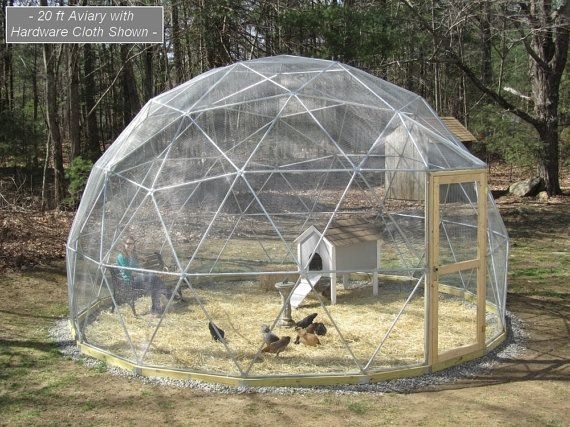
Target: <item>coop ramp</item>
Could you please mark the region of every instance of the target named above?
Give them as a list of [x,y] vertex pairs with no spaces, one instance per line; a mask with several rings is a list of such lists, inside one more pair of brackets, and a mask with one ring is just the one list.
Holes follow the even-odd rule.
[[291,295],[290,302],[292,308],[295,309],[299,306],[311,290],[321,278],[322,274],[310,274],[305,278],[301,278],[299,284],[294,290],[293,294]]

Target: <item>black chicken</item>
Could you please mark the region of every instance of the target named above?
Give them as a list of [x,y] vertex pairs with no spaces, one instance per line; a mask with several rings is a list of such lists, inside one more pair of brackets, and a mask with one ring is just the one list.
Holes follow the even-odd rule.
[[212,337],[215,341],[223,341],[225,334],[225,332],[220,328],[212,322],[210,321],[208,325],[209,330]]
[[317,313],[312,313],[301,320],[295,324],[296,328],[307,328],[311,323],[312,325],[313,321],[317,315]]

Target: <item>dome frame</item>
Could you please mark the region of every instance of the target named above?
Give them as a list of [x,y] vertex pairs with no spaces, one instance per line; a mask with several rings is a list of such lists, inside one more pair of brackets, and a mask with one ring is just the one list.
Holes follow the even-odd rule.
[[[505,340],[508,234],[487,185],[487,165],[468,151],[420,96],[340,62],[291,56],[277,56],[241,62],[207,72],[150,100],[93,167],[66,244],[71,327],[82,352],[144,375],[196,379],[234,385],[276,385],[365,383],[435,371],[484,355]],[[329,331],[318,348],[290,344],[279,357],[266,356],[259,328],[263,323],[281,335],[297,333],[283,322],[293,299],[296,319],[315,310]],[[165,311],[154,317],[147,308],[152,291],[129,294],[133,314],[118,290],[124,273],[155,278],[163,284],[162,295],[155,295]],[[119,267],[116,262],[126,237],[135,237],[141,255],[155,254],[155,262]],[[212,322],[226,331],[226,337],[211,338],[207,323]],[[319,255],[321,269],[315,274],[314,256]],[[282,294],[283,283],[291,283],[289,293]],[[302,235],[305,246],[296,243]]]

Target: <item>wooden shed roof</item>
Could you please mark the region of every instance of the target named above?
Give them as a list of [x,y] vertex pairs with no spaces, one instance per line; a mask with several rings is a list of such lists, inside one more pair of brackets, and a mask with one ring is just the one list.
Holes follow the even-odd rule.
[[447,116],[445,117],[441,117],[441,119],[445,125],[459,140],[459,141],[463,143],[468,142],[473,142],[477,140],[477,138],[458,120],[455,117]]
[[331,225],[325,234],[325,236],[334,246],[347,246],[366,241],[375,241],[379,239],[379,234],[375,225],[363,219],[347,219],[345,220],[338,220]]

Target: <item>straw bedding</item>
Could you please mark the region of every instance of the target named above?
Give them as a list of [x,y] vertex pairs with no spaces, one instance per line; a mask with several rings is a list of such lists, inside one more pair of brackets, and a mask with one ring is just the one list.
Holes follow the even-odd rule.
[[[374,297],[369,284],[354,284],[348,289],[337,289],[337,305],[332,305],[316,294],[308,296],[292,316],[296,321],[311,313],[319,313],[315,321],[323,322],[327,329],[326,335],[319,337],[321,344],[315,347],[292,344],[297,334],[293,328],[280,326],[281,300],[277,291],[254,281],[233,281],[214,283],[204,283],[183,291],[185,301],[163,301],[168,307],[162,318],[150,315],[150,299],[147,295],[135,301],[138,317],[134,317],[128,305],[121,306],[114,313],[105,308],[83,329],[86,342],[132,361],[146,365],[208,373],[253,376],[303,374],[360,373],[362,368],[368,371],[387,370],[424,363],[424,298],[421,287],[404,308],[413,287],[408,284],[381,284],[379,296]],[[440,349],[449,349],[470,343],[475,335],[475,305],[446,295],[440,299],[439,310],[440,323],[439,332]],[[291,336],[291,343],[278,357],[260,351],[264,346],[260,330],[261,324],[268,324],[278,336]],[[209,319],[225,331],[225,341],[221,343],[212,339],[207,326]]]

